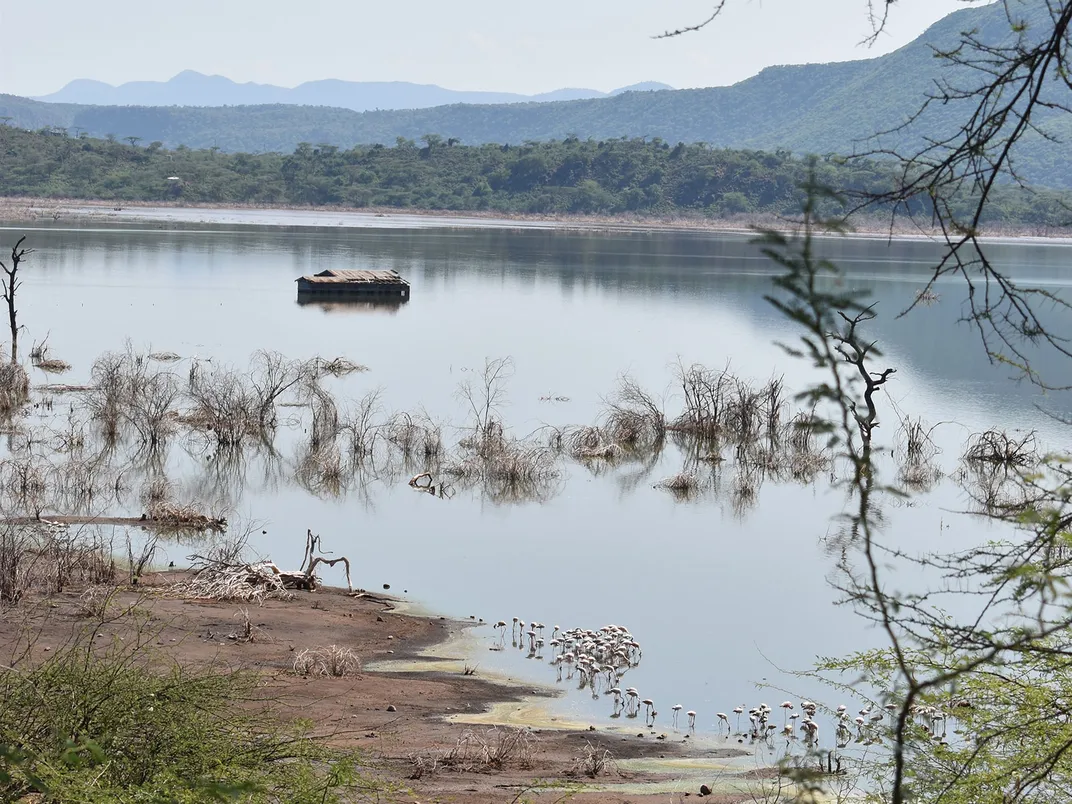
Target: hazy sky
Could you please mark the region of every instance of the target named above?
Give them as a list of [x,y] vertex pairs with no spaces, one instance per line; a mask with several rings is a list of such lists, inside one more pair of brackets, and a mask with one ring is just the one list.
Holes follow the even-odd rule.
[[714,0],[525,0],[398,0],[372,3],[361,0],[105,0],[0,0],[0,92],[32,96],[52,92],[73,78],[93,78],[115,84],[131,80],[163,80],[186,68],[236,79],[291,86],[311,79],[405,80],[461,89],[536,92],[571,86],[606,90],[644,80],[662,81],[680,88],[734,83],[769,65],[862,58],[894,49],[912,39],[944,14],[964,5],[964,0],[901,0],[893,7],[888,31],[870,51],[858,45],[869,31],[866,0],[730,0],[722,17],[703,31],[676,39],[654,40],[651,35],[707,17]]

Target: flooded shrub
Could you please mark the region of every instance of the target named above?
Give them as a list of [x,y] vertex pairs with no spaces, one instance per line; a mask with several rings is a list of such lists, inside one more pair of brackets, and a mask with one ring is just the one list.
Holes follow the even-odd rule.
[[971,436],[964,453],[963,460],[969,463],[986,463],[1012,467],[1029,467],[1037,465],[1040,459],[1039,450],[1035,430],[1021,435],[1011,435],[1007,431],[991,429]]
[[666,421],[663,411],[647,393],[629,376],[621,376],[614,394],[606,401],[603,416],[603,429],[613,443],[635,449],[650,448],[663,441],[666,430]]
[[679,367],[678,374],[684,399],[684,411],[670,424],[673,430],[713,439],[724,434],[728,408],[736,381],[727,371],[714,371],[702,365],[694,365],[687,368]]
[[273,430],[277,424],[277,406],[281,398],[305,379],[319,376],[316,371],[317,358],[308,366],[297,360],[289,360],[277,352],[261,350],[254,354],[251,362],[250,380],[255,396],[254,405],[256,409],[259,423],[264,430]]
[[295,475],[297,481],[303,488],[316,495],[339,496],[345,489],[348,472],[342,460],[339,450],[333,443],[316,449],[309,447],[303,451]]
[[70,364],[51,355],[46,339],[42,342],[33,344],[30,353],[31,362],[34,367],[47,373],[54,373],[59,374],[70,370]]
[[942,473],[934,462],[940,451],[931,435],[939,425],[927,426],[922,419],[905,416],[901,420],[895,436],[894,457],[897,463],[897,480],[902,487],[910,491],[921,492],[930,490],[942,478]]
[[310,452],[316,452],[332,447],[340,432],[340,422],[337,406],[333,396],[319,384],[318,378],[307,376],[302,391],[302,401],[309,408],[311,417],[308,442]]
[[5,362],[0,364],[0,417],[7,418],[27,404],[29,400],[29,379],[25,369],[18,363]]
[[383,429],[384,436],[389,444],[400,453],[407,463],[417,459],[427,462],[437,461],[444,451],[441,429],[425,412],[414,414],[401,411],[390,418]]
[[683,471],[664,479],[655,484],[655,488],[664,489],[675,493],[676,494],[686,496],[695,494],[699,490],[700,484],[700,480],[696,473],[689,471]]
[[224,448],[239,448],[248,440],[263,432],[262,419],[263,409],[262,402],[249,379],[231,369],[206,369],[196,362],[191,365],[186,393],[193,410],[184,421],[208,433],[218,446]]
[[368,367],[354,362],[344,357],[337,357],[330,360],[326,360],[322,358],[315,358],[313,362],[315,370],[316,376],[321,377],[330,376],[338,378],[357,372],[363,372],[368,371]]
[[553,437],[553,443],[556,449],[564,452],[575,460],[588,460],[593,459],[614,460],[622,456],[624,450],[609,437],[608,433],[599,427],[587,426],[576,428],[568,428],[556,431]]
[[687,369],[679,368],[679,378],[685,403],[683,412],[669,424],[669,429],[711,440],[725,439],[745,444],[754,442],[764,436],[772,444],[779,442],[785,432],[783,424],[788,411],[783,380],[779,377],[773,378],[757,390],[748,382],[724,370],[716,371],[700,365],[693,365]]
[[106,353],[95,361],[91,370],[93,386],[85,399],[93,418],[101,424],[105,437],[110,440],[117,439],[125,425],[131,425],[142,442],[153,448],[162,444],[171,430],[175,413],[174,406],[180,395],[178,378],[172,373],[152,367],[147,356],[135,353],[129,344],[122,353]]
[[377,424],[377,419],[382,411],[380,404],[380,391],[374,390],[360,399],[353,410],[344,415],[340,427],[342,433],[348,436],[350,456],[360,464],[374,454],[378,431],[381,425]]

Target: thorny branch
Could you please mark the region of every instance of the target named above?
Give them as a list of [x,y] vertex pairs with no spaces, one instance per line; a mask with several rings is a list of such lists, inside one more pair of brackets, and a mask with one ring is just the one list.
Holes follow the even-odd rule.
[[[796,239],[768,231],[761,239],[766,254],[787,271],[774,281],[780,293],[767,299],[804,330],[800,347],[784,347],[791,355],[807,358],[825,373],[825,379],[801,395],[827,415],[815,425],[840,447],[838,454],[852,469],[843,485],[854,503],[840,541],[835,586],[856,611],[882,629],[888,644],[877,664],[868,665],[879,677],[869,679],[893,708],[889,776],[873,780],[888,788],[893,804],[909,801],[936,746],[928,733],[922,739],[913,727],[918,707],[959,686],[969,686],[1018,671],[1030,676],[1041,655],[1072,661],[1072,645],[1054,639],[1072,627],[1072,610],[1067,601],[1067,583],[1072,567],[1068,530],[1072,517],[1067,489],[1072,486],[1072,471],[1056,463],[1040,474],[1028,461],[1017,479],[1023,491],[1020,503],[987,514],[1019,527],[1018,539],[961,550],[915,555],[881,541],[881,496],[900,491],[880,485],[877,455],[883,450],[874,440],[879,418],[874,392],[892,377],[894,369],[873,370],[870,364],[879,354],[874,342],[865,339],[860,328],[874,317],[874,309],[848,293],[828,290],[821,278],[837,269],[814,254],[813,228],[836,228],[838,221],[823,221],[816,216],[816,199],[834,195],[813,183],[808,186],[802,234]],[[1020,760],[1021,786],[1011,800],[1022,800],[1068,751],[1059,738]],[[910,593],[891,589],[889,575],[895,561],[941,575],[938,587]],[[932,783],[950,790],[950,775],[967,775],[987,761],[967,750],[957,766],[950,753],[935,759]],[[1031,737],[1030,724],[1017,718],[1001,723],[999,737],[1013,745]],[[980,601],[973,615],[954,618],[948,614],[954,597],[963,615],[965,601]],[[864,664],[857,656],[840,663],[832,660],[825,669],[855,670]]]

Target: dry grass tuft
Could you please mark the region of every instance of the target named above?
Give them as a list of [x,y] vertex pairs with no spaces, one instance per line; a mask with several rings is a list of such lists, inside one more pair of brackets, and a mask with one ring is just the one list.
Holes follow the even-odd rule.
[[655,488],[664,489],[682,496],[691,496],[698,492],[700,485],[699,477],[693,472],[689,471],[682,471],[677,474],[662,480],[655,484]]
[[323,647],[306,648],[297,652],[294,660],[293,669],[295,673],[305,676],[334,677],[342,677],[356,674],[360,672],[362,667],[362,661],[352,649],[335,645]]
[[441,768],[459,772],[489,772],[499,770],[513,764],[522,769],[530,768],[537,741],[536,735],[527,728],[510,729],[498,727],[493,727],[483,732],[466,730],[458,739],[454,746],[435,757],[425,758],[414,756],[409,757],[414,768],[411,778],[418,778],[422,775],[434,773]]
[[567,771],[567,775],[576,777],[581,775],[594,779],[612,770],[617,771],[617,766],[610,751],[600,746],[594,745],[587,740],[585,746],[578,757],[576,757],[571,768]]

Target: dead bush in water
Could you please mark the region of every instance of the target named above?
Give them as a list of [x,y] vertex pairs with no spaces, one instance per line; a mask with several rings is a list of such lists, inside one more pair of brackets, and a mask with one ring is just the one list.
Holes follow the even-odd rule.
[[389,444],[400,453],[407,464],[415,460],[423,461],[426,466],[439,460],[443,452],[443,444],[441,428],[424,412],[413,414],[406,412],[400,412],[391,417],[383,428],[383,434]]
[[174,416],[174,405],[180,394],[178,379],[173,373],[151,367],[147,356],[135,353],[129,344],[123,353],[105,353],[94,362],[91,373],[94,384],[86,400],[92,415],[101,425],[106,439],[113,441],[118,438],[124,425],[131,425],[143,443],[154,449],[163,443],[170,431]]
[[196,362],[191,365],[188,381],[187,394],[193,410],[184,420],[209,433],[218,446],[227,449],[239,448],[249,439],[262,433],[262,404],[255,389],[246,377],[231,369],[206,369]]
[[40,519],[42,513],[49,504],[53,489],[52,481],[55,476],[52,464],[32,449],[16,456],[0,462],[0,483],[9,501],[17,512],[35,519]]
[[553,449],[564,452],[575,460],[591,460],[598,459],[611,461],[621,457],[624,451],[621,446],[613,442],[602,428],[590,426],[575,428],[568,428],[554,431],[552,438]]
[[484,438],[496,425],[501,431],[500,413],[507,400],[507,385],[514,372],[514,365],[511,357],[503,358],[487,358],[482,370],[466,370],[468,376],[459,383],[456,396],[466,404],[471,416],[471,425],[478,438]]
[[307,445],[300,457],[295,475],[296,479],[301,486],[314,495],[334,497],[338,496],[345,490],[348,474],[336,445],[333,443],[317,448]]
[[668,490],[677,496],[685,498],[691,497],[697,494],[700,488],[701,482],[697,474],[694,472],[686,470],[664,479],[655,484],[655,488]]
[[636,449],[653,447],[661,442],[665,436],[666,424],[664,413],[651,396],[644,391],[635,380],[628,376],[624,375],[619,378],[617,388],[611,397],[606,401],[603,416],[603,430],[614,443]]
[[0,363],[0,417],[9,418],[29,402],[29,378],[25,370],[19,363]]
[[684,399],[684,409],[681,415],[671,423],[671,429],[677,431],[707,438],[714,439],[724,434],[727,411],[735,384],[734,378],[726,371],[714,371],[700,365],[694,365],[686,369],[681,365],[678,373]]
[[344,357],[337,357],[331,360],[327,360],[318,357],[313,360],[313,365],[316,376],[321,377],[329,376],[338,377],[342,377],[357,372],[361,372],[368,371],[368,367],[354,362]]
[[45,340],[40,343],[35,342],[32,346],[30,353],[31,362],[33,366],[47,373],[63,373],[70,370],[70,364],[60,359],[53,357],[47,344],[47,335]]
[[253,355],[250,373],[250,380],[255,396],[255,405],[260,426],[265,431],[273,431],[277,424],[277,406],[281,398],[305,379],[315,375],[316,359],[310,367],[298,361],[286,359],[281,353],[261,350]]
[[309,409],[311,417],[308,440],[309,450],[315,452],[333,447],[340,432],[340,422],[337,406],[333,396],[321,386],[316,378],[307,376],[302,389],[302,399]]
[[545,445],[534,440],[520,440],[509,437],[499,429],[502,425],[492,424],[479,436],[473,436],[459,443],[460,456],[442,467],[443,472],[473,484],[479,483],[492,498],[501,502],[541,499],[547,496],[560,474],[555,452]]
[[205,506],[194,502],[181,502],[175,498],[175,488],[163,474],[154,474],[144,485],[141,494],[144,519],[160,526],[156,530],[191,531],[210,531],[221,533],[227,529],[227,519],[221,516],[205,513]]
[[1012,435],[1002,430],[989,430],[971,436],[963,456],[964,461],[971,464],[994,464],[1009,467],[1031,467],[1039,464],[1040,456],[1035,432],[1031,431],[1021,435]]
[[768,441],[773,444],[779,441],[783,433],[783,422],[789,407],[785,392],[784,379],[780,376],[773,377],[760,389],[759,394],[764,421],[764,427]]
[[788,409],[782,378],[773,378],[758,390],[746,381],[733,375],[727,370],[715,371],[701,365],[693,365],[687,369],[679,368],[679,378],[685,403],[683,412],[669,425],[668,429],[714,441],[723,439],[745,444],[755,442],[765,435],[770,444],[775,444],[784,433],[783,423]]
[[365,395],[356,405],[355,409],[344,415],[340,426],[342,433],[347,436],[350,455],[357,463],[361,463],[374,454],[379,426],[377,419],[382,412],[379,399],[380,393],[377,389]]
[[942,476],[934,461],[940,451],[932,437],[933,432],[940,424],[927,427],[921,418],[905,416],[901,420],[895,439],[894,456],[898,464],[898,482],[907,489],[915,491],[925,491],[931,489]]
[[730,502],[731,510],[737,519],[743,519],[746,514],[755,507],[758,501],[758,494],[763,482],[763,472],[759,467],[745,463],[738,463],[730,485]]
[[822,424],[813,410],[807,411],[797,411],[786,424],[782,441],[794,452],[802,454],[814,454],[817,450],[816,440],[822,428]]

